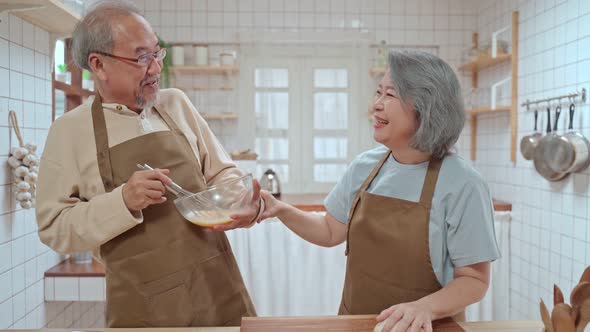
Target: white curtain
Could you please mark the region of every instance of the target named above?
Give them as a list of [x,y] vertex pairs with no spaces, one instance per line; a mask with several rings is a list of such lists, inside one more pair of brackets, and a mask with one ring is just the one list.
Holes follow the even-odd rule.
[[497,241],[501,252],[502,258],[492,263],[492,271],[490,285],[487,294],[480,302],[468,307],[466,311],[466,317],[468,321],[509,320],[509,294],[510,262],[510,226],[511,216],[510,212],[500,211],[494,213],[494,222]]
[[[337,314],[344,280],[346,259],[344,255],[345,243],[333,248],[319,247],[301,239],[274,217],[250,228],[234,230],[227,233],[245,282],[256,307],[259,316],[306,316],[333,315]],[[492,264],[492,273],[491,284],[486,296],[481,302],[468,307],[466,314],[469,321],[510,319],[508,313],[509,279],[509,238],[510,212],[496,212],[495,217],[495,227],[498,244],[501,250],[502,258]]]
[[269,219],[249,229],[240,229],[226,232],[231,244],[246,285],[252,298],[259,316],[302,316],[337,315],[345,274],[345,265],[344,244],[331,248],[319,247],[302,239],[292,232],[277,219]]

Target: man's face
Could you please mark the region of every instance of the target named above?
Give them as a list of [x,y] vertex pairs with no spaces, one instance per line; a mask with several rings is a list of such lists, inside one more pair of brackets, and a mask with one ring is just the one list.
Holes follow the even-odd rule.
[[[117,102],[136,110],[148,108],[154,105],[157,101],[159,90],[159,75],[161,71],[162,63],[154,58],[148,65],[126,60],[103,56],[106,88],[113,99]],[[138,15],[120,16],[112,26],[113,32],[114,46],[111,54],[128,58],[137,58],[143,55],[156,52],[160,49],[158,39],[145,19]]]

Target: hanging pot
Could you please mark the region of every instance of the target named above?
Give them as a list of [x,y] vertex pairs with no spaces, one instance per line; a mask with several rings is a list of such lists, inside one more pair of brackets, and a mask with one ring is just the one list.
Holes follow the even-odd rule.
[[586,168],[590,162],[590,157],[589,153],[590,149],[590,143],[583,135],[573,130],[573,121],[575,106],[572,102],[569,109],[569,122],[568,133],[560,137],[560,139],[551,142],[548,146],[549,153],[554,157],[549,159],[549,166],[556,171],[572,173],[573,172],[578,172]]
[[525,160],[533,160],[534,151],[537,146],[543,135],[538,131],[537,126],[538,114],[538,110],[534,110],[534,134],[524,136],[521,140],[520,145],[521,154]]
[[533,158],[535,168],[539,174],[549,181],[558,181],[564,178],[569,173],[565,172],[559,172],[552,169],[549,165],[548,161],[550,158],[548,146],[550,145],[552,141],[560,139],[560,136],[556,133],[557,129],[558,121],[561,110],[559,106],[556,110],[556,116],[552,133],[551,126],[550,108],[548,106],[547,111],[547,135],[541,139],[534,151]]

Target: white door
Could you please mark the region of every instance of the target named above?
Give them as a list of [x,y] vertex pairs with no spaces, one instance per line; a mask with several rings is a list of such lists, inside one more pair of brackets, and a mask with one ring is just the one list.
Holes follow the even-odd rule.
[[350,160],[356,155],[358,147],[354,138],[358,136],[357,127],[353,122],[354,116],[357,110],[355,106],[357,97],[354,92],[359,90],[353,85],[357,81],[351,60],[339,59],[304,59],[301,79],[303,92],[301,109],[302,123],[301,131],[302,143],[301,166],[302,178],[300,191],[305,192],[328,192],[344,173]]
[[346,169],[348,162],[358,153],[356,143],[357,127],[351,114],[358,112],[356,90],[356,70],[353,58],[302,56],[293,57],[281,56],[273,58],[258,57],[245,65],[245,77],[242,81],[243,92],[242,103],[246,108],[246,117],[243,130],[252,142],[259,157],[256,177],[260,177],[269,167],[278,173],[283,192],[328,192],[340,178]]

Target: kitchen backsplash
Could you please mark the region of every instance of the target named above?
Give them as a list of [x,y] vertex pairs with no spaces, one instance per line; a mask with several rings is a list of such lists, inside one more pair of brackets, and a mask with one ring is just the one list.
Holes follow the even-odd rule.
[[[476,168],[485,176],[495,197],[511,202],[513,207],[510,256],[504,255],[502,259],[510,259],[510,312],[513,319],[526,319],[539,318],[538,302],[541,296],[546,303],[552,303],[552,283],[557,283],[565,294],[569,294],[586,266],[590,264],[590,229],[587,225],[590,218],[588,199],[589,169],[555,183],[548,182],[535,171],[532,161],[525,161],[518,150],[516,166],[510,162],[510,124],[508,114],[496,113],[478,117],[478,138]],[[495,0],[479,2],[477,31],[481,42],[489,40],[492,32],[509,24],[512,10],[520,11],[518,94],[519,105],[526,100],[551,97],[569,93],[590,85],[590,2],[582,0],[524,1]],[[508,64],[486,70],[479,75],[480,86],[484,87],[500,80],[509,73],[510,68]],[[588,137],[590,133],[590,116],[588,104],[578,104],[574,122],[579,131]],[[525,108],[518,107],[518,139],[533,132],[533,112],[526,112]],[[471,129],[467,127],[460,143],[461,153],[469,159],[470,137]],[[545,112],[541,112],[539,119],[540,128],[545,128]],[[561,131],[565,130],[566,117],[562,116],[559,127]]]
[[[455,66],[460,64],[462,50],[471,45],[472,33],[477,25],[477,2],[468,0],[419,0],[415,1],[397,0],[215,0],[172,0],[168,1],[148,0],[135,0],[157,33],[168,42],[236,43],[240,41],[240,35],[252,32],[271,33],[291,32],[306,36],[311,32],[347,32],[366,33],[375,41],[386,40],[389,44],[400,45],[406,44],[428,46],[439,45],[439,55]],[[239,104],[240,90],[230,91],[188,91],[188,95],[201,112],[216,113],[223,111],[238,112],[239,118],[232,120],[210,120],[209,124],[227,150],[254,148],[243,143],[237,136],[240,117],[249,116]],[[217,77],[200,75],[182,75],[180,85],[203,85],[213,87],[220,85]],[[373,88],[368,72],[373,63],[372,58],[369,62],[360,64],[359,72],[367,77],[362,81],[367,83],[360,94],[361,106],[370,99]],[[221,51],[230,49],[237,51],[237,61],[240,62],[240,45],[215,45],[209,49],[210,58],[215,58]],[[360,139],[362,146],[372,146],[372,137],[367,128]],[[231,85],[236,87],[239,83],[236,75],[230,77]],[[463,76],[464,82],[469,82],[470,76]],[[365,112],[365,108],[354,111]],[[184,53],[193,53],[190,49]]]
[[1,13],[0,21],[0,162],[2,166],[0,176],[0,328],[39,328],[48,326],[57,327],[90,327],[98,321],[102,324],[101,316],[104,311],[104,304],[64,302],[44,302],[43,274],[47,269],[61,261],[62,257],[51,250],[39,241],[35,219],[34,210],[23,210],[18,207],[11,191],[12,176],[7,163],[9,148],[18,144],[15,135],[10,132],[8,125],[8,109],[16,111],[25,141],[37,143],[41,154],[51,119],[51,73],[49,33],[22,20],[16,16]]

